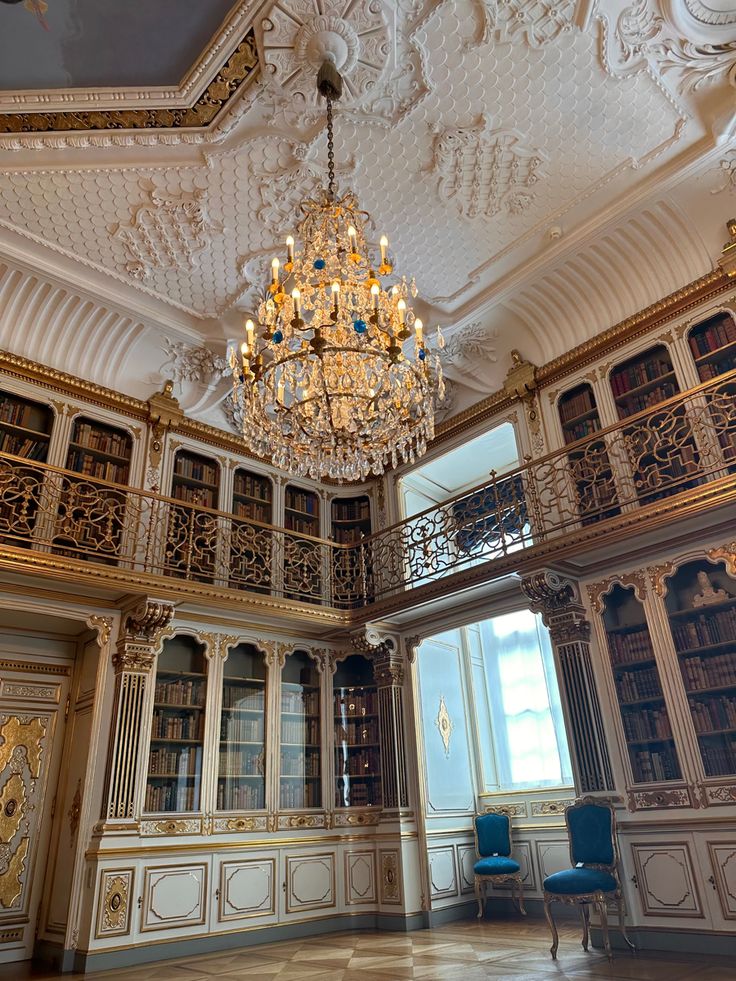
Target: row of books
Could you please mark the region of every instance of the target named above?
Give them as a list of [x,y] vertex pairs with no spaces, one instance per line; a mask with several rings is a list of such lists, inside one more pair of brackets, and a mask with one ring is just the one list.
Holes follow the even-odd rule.
[[736,324],[731,316],[725,315],[721,318],[715,318],[701,331],[694,330],[690,333],[689,342],[692,353],[696,358],[702,356],[736,341]]
[[265,808],[265,795],[264,788],[255,781],[249,781],[241,785],[235,785],[223,783],[218,784],[217,795],[217,810],[259,810]]
[[719,696],[703,700],[690,701],[690,705],[694,726],[698,733],[705,733],[725,729],[736,729],[736,697]]
[[678,389],[675,383],[670,382],[666,382],[648,392],[635,395],[627,398],[626,403],[618,406],[619,418],[624,418],[635,413],[654,406],[678,393]]
[[173,706],[184,706],[203,707],[204,703],[205,682],[188,679],[182,679],[174,681],[157,680],[154,695],[154,701],[158,703],[166,703]]
[[701,381],[707,381],[726,373],[736,367],[736,352],[723,352],[723,356],[711,362],[698,365],[698,373]]
[[146,790],[145,805],[145,811],[150,812],[184,812],[194,810],[198,803],[199,794],[198,789],[191,785],[179,786],[174,781],[167,784],[149,785]]
[[599,430],[601,426],[598,418],[594,417],[564,428],[565,443],[573,442]]
[[674,749],[663,749],[661,750],[642,750],[632,754],[632,760],[635,782],[646,782],[661,781],[680,778],[680,771]]
[[595,408],[592,391],[586,386],[576,395],[571,398],[567,397],[560,401],[559,412],[561,421],[565,423]]
[[365,781],[349,778],[338,778],[335,797],[335,807],[357,807],[380,806],[382,802],[380,781],[375,780]]
[[657,669],[653,667],[639,671],[621,673],[616,680],[619,698],[623,702],[631,702],[649,698],[661,696],[661,688]]
[[0,431],[0,451],[9,454],[31,460],[35,460],[44,462],[47,454],[48,445],[45,441],[30,439]]
[[306,784],[299,784],[295,782],[282,782],[280,789],[280,808],[285,809],[312,808],[321,806],[321,789],[317,781]]
[[689,657],[681,659],[681,666],[687,690],[693,691],[730,685],[736,685],[736,653],[731,653],[704,658],[698,657]]
[[264,688],[228,683],[223,687],[223,707],[228,708],[253,709],[262,710],[264,706]]
[[651,357],[645,361],[640,361],[627,367],[617,368],[611,375],[611,386],[614,396],[618,397],[625,394],[631,390],[672,372],[672,364],[664,358],[658,357]]
[[730,737],[719,742],[713,741],[701,742],[700,747],[706,776],[717,776],[728,775],[736,773],[736,737]]
[[271,519],[271,510],[270,506],[259,505],[254,503],[235,501],[233,508],[233,514],[237,517],[244,518],[265,523],[270,523]]
[[282,689],[281,696],[281,711],[284,712],[310,714],[317,714],[319,711],[319,691],[294,691]]
[[101,460],[90,454],[86,453],[82,450],[71,450],[67,460],[67,468],[80,474],[111,482],[123,484],[127,483],[129,468],[127,464]]
[[355,722],[343,722],[337,719],[335,729],[335,737],[336,743],[346,743],[351,746],[363,744],[376,744],[378,741],[378,731],[376,722],[365,723]]
[[360,499],[358,500],[335,500],[332,504],[332,511],[333,519],[338,521],[357,520],[363,521],[370,518],[370,502],[366,499]]
[[297,491],[287,487],[286,494],[286,499],[285,503],[286,507],[312,515],[318,514],[318,500],[316,494]]
[[282,720],[281,727],[281,743],[295,744],[302,745],[306,744],[313,745],[318,745],[320,741],[320,728],[319,721],[317,718],[302,721],[292,720]]
[[220,737],[221,741],[238,742],[257,742],[262,743],[264,738],[264,729],[262,719],[228,715],[221,718]]
[[203,713],[197,713],[197,716],[189,715],[172,716],[159,710],[154,710],[152,724],[152,739],[170,739],[195,740],[203,738]]
[[352,775],[375,776],[379,770],[379,754],[375,751],[361,749],[357,752],[342,754],[338,749],[336,763],[336,772],[340,775]]
[[81,446],[118,456],[129,456],[130,438],[125,434],[112,432],[89,423],[78,423],[74,431],[72,442]]
[[357,544],[365,537],[364,531],[358,527],[338,527],[333,528],[333,540],[338,544],[350,545]]
[[318,534],[318,523],[316,519],[310,519],[286,513],[285,518],[285,523],[287,530],[300,534],[305,534],[315,536]]
[[197,488],[175,483],[172,489],[172,497],[178,500],[211,508],[216,507],[215,491],[205,488]]
[[627,739],[632,740],[660,738],[664,739],[671,738],[672,732],[666,709],[644,709],[634,713],[630,712],[622,713],[623,728]]
[[678,651],[683,651],[688,649],[731,641],[736,642],[736,607],[708,614],[702,614],[695,619],[682,623],[674,623],[672,632],[675,645]]
[[151,750],[149,758],[149,776],[160,774],[176,774],[180,776],[193,775],[199,771],[201,749],[197,748],[193,753],[187,748],[175,751],[161,748]]
[[264,501],[271,501],[270,485],[270,481],[265,478],[255,477],[251,475],[240,472],[235,474],[234,489],[235,494],[249,497]]
[[175,474],[209,484],[217,484],[218,474],[216,466],[199,459],[195,459],[189,456],[182,454],[177,454],[175,461]]
[[219,755],[219,768],[218,772],[220,777],[248,775],[258,776],[263,774],[264,765],[263,752],[251,750],[235,750],[229,749],[223,750],[221,747]]
[[33,430],[40,433],[47,433],[44,416],[48,415],[39,407],[5,397],[0,400],[0,423],[4,422],[14,426]]
[[337,689],[334,694],[334,713],[336,718],[342,718],[354,716],[363,716],[367,714],[376,714],[378,710],[376,690],[356,689]]
[[641,629],[627,633],[608,633],[608,640],[609,649],[611,656],[612,664],[617,665],[642,660],[648,657],[653,657],[650,635],[647,627],[642,627]]
[[287,752],[282,751],[280,758],[280,773],[282,777],[317,777],[320,773],[320,756],[318,752],[310,752],[306,754],[302,751],[295,752],[291,751]]

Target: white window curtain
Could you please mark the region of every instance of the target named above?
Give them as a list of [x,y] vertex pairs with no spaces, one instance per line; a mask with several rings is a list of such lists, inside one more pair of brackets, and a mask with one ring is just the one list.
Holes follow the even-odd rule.
[[548,786],[568,786],[572,784],[572,773],[549,635],[540,618],[526,609],[484,621],[479,624],[482,647],[485,678],[492,723],[498,782],[501,789],[519,789]]

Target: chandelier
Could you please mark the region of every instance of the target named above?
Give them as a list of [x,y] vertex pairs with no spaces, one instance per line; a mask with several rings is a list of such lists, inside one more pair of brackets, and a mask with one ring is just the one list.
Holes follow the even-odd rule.
[[[286,239],[285,261],[272,260],[270,287],[257,312],[258,322],[246,321],[244,343],[228,353],[233,379],[233,402],[242,420],[243,437],[250,450],[283,470],[298,475],[355,482],[384,472],[385,467],[421,457],[434,434],[434,402],[445,394],[439,357],[426,346],[422,322],[413,312],[410,301],[418,295],[414,281],[394,278],[385,235],[376,250],[365,231],[372,223],[350,191],[338,196],[335,185],[332,102],[340,98],[343,80],[330,59],[319,70],[317,88],[326,101],[328,145],[328,182],[318,198],[302,201],[297,236],[301,249],[290,234]],[[438,345],[444,344],[438,330]]]

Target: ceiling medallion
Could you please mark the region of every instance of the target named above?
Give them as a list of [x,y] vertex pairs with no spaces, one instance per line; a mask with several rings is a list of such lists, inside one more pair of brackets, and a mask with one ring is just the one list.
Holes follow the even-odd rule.
[[274,257],[267,297],[258,308],[258,325],[249,319],[240,352],[231,346],[228,357],[233,377],[233,399],[248,448],[283,470],[303,476],[355,481],[383,473],[386,466],[416,460],[434,434],[434,399],[445,395],[439,356],[426,348],[422,323],[409,305],[417,293],[414,282],[395,278],[385,235],[380,241],[380,258],[365,236],[366,215],[351,191],[338,195],[335,184],[332,106],[342,93],[342,79],[335,66],[336,36],[328,33],[319,40],[326,58],[318,75],[318,90],[327,102],[328,184],[317,199],[303,200],[297,234],[302,246],[298,251],[293,235],[287,236],[285,263]]

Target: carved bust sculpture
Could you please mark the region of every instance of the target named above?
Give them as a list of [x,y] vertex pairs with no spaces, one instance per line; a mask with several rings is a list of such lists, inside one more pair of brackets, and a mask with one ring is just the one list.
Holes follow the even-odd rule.
[[730,598],[724,589],[715,589],[710,580],[708,574],[704,571],[697,572],[697,580],[700,591],[693,596],[693,607],[695,608],[725,601]]

